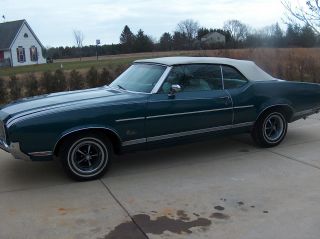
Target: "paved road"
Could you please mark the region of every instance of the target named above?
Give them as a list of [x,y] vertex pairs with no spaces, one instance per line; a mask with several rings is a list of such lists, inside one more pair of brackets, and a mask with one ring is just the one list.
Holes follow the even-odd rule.
[[281,146],[271,149],[260,149],[255,147],[248,135],[241,135],[228,138],[221,138],[211,141],[152,151],[135,153],[117,158],[108,174],[103,179],[85,183],[77,183],[66,178],[57,162],[36,163],[28,163],[12,159],[10,155],[0,151],[0,239],[15,238],[107,238],[184,238],[255,239],[259,238],[318,239],[320,235],[320,114],[305,121],[299,121],[289,126],[288,136]]

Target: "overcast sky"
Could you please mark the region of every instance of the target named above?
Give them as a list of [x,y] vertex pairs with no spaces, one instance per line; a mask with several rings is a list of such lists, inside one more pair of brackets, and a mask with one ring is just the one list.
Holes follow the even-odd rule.
[[257,28],[272,24],[278,21],[280,24],[284,13],[284,9],[279,0],[161,0],[55,0],[46,1],[41,0],[0,0],[0,16],[5,15],[7,21],[22,19],[26,19],[37,35],[44,46],[70,46],[75,45],[73,34],[74,29],[81,30],[85,35],[84,45],[95,44],[95,39],[101,39],[102,44],[118,43],[121,32],[126,23],[135,34],[141,28],[149,35],[157,39],[161,36],[163,32],[170,32],[174,31],[178,22],[190,18],[198,21],[201,26],[216,28],[221,28],[226,20],[233,19],[238,19],[245,23]]

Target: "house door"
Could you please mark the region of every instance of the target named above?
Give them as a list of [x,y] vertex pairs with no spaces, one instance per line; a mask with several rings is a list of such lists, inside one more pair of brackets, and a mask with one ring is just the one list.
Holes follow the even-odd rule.
[[2,51],[0,51],[0,60],[1,62],[4,58],[4,52]]

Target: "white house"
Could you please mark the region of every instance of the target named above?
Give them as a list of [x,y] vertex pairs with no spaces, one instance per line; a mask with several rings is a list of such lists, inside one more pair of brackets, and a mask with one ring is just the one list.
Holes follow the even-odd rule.
[[25,20],[19,20],[10,22],[0,23],[0,66],[13,66],[11,67],[37,64],[41,64],[46,63],[46,61],[42,54],[43,46],[29,25]]
[[207,44],[220,44],[224,45],[226,43],[226,39],[224,35],[220,33],[216,32],[211,32],[207,34],[201,38],[201,42]]

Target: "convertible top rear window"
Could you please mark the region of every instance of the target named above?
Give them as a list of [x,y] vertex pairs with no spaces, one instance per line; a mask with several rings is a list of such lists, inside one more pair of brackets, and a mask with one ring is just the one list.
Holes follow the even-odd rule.
[[159,65],[153,64],[135,64],[130,67],[114,81],[109,85],[112,87],[116,87],[122,89],[131,91],[138,92],[150,93],[163,74],[166,69],[166,66]]

